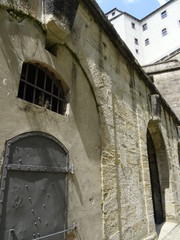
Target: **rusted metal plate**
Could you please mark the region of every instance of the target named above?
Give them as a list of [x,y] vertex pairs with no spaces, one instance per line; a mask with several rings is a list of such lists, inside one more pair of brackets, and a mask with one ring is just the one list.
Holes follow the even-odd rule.
[[[0,202],[1,223],[0,228],[0,239],[7,240],[13,239],[14,240],[47,239],[47,235],[52,237],[48,239],[57,240],[64,240],[66,237],[66,233],[62,231],[67,229],[67,206],[67,171],[63,170],[68,168],[68,155],[66,150],[53,139],[39,134],[40,133],[35,133],[28,135],[24,135],[19,138],[15,138],[11,143],[7,143],[5,162],[2,176]],[[62,232],[57,235],[56,232]],[[27,169],[30,165],[31,169]]]

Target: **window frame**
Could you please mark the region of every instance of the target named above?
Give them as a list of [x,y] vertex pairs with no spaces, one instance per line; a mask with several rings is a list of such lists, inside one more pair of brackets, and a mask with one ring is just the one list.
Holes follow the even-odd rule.
[[139,45],[139,42],[137,38],[134,38],[134,43],[137,45]]
[[134,22],[131,22],[131,26],[133,30],[134,29],[135,31],[136,27],[136,26]]
[[149,38],[146,38],[145,41],[145,46],[148,46],[150,43]]
[[17,96],[21,99],[34,104],[38,106],[43,107],[49,110],[57,113],[63,115],[65,112],[66,103],[65,94],[61,81],[55,77],[55,74],[47,69],[46,67],[42,67],[39,63],[25,62],[24,61],[22,68]]
[[146,31],[148,28],[147,23],[143,24],[142,27],[143,31]]
[[162,13],[161,11],[161,18],[163,19],[167,17],[167,11],[165,9]]
[[162,35],[163,37],[167,35],[168,33],[167,32],[167,28],[163,28],[165,29],[162,29]]

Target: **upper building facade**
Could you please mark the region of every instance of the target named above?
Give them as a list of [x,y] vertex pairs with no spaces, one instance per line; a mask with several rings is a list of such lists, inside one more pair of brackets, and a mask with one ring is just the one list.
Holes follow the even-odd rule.
[[113,25],[120,36],[130,49],[134,55],[141,65],[145,65],[153,63],[159,60],[174,51],[180,47],[180,18],[179,14],[180,6],[180,0],[171,0],[156,10],[140,20],[132,16],[125,12],[120,11],[116,8],[113,9],[106,14],[107,17]]

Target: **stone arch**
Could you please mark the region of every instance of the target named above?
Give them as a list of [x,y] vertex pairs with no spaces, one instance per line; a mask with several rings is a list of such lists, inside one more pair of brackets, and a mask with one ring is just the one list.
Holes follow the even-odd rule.
[[152,198],[153,202],[153,206],[155,222],[156,224],[160,224],[166,221],[167,217],[166,208],[166,191],[169,187],[169,166],[167,156],[166,148],[162,133],[161,131],[160,124],[158,121],[150,121],[148,125],[147,134],[147,145],[148,155],[149,167],[151,183]]

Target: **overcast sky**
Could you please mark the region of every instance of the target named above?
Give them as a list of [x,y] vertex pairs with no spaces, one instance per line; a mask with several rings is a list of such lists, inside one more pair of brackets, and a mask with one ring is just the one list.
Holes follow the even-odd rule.
[[104,12],[105,13],[116,7],[118,9],[128,13],[139,19],[143,18],[144,17],[167,2],[169,0],[96,0],[99,5]]

